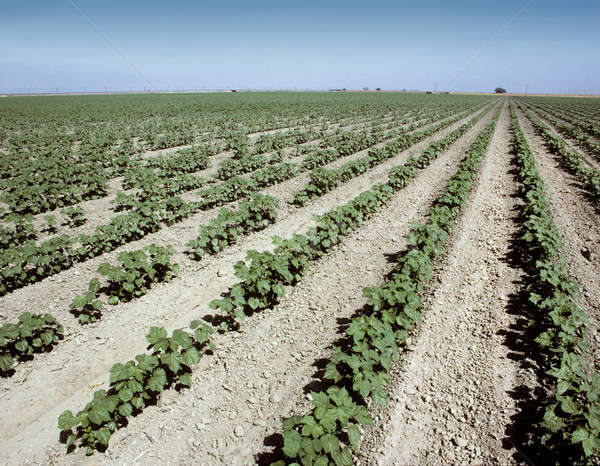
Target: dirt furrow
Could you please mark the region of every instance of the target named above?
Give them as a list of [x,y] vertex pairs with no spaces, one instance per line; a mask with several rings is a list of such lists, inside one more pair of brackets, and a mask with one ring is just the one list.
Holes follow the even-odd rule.
[[[185,271],[174,281],[164,286],[159,286],[150,293],[136,301],[118,306],[118,311],[106,315],[99,324],[76,330],[50,354],[42,355],[19,369],[13,378],[2,385],[2,412],[8,421],[5,426],[6,438],[2,449],[16,453],[11,462],[24,456],[44,462],[41,444],[54,444],[53,451],[61,452],[63,447],[56,444],[56,418],[65,409],[76,409],[87,402],[92,391],[105,382],[109,368],[117,361],[126,360],[144,349],[143,336],[150,325],[163,325],[170,329],[185,326],[193,319],[211,313],[206,304],[236,282],[231,265],[244,256],[247,249],[271,249],[270,235],[276,234],[287,237],[296,230],[305,231],[312,223],[310,214],[324,212],[339,203],[336,193],[332,192],[266,230],[250,236],[240,247],[229,249],[220,255]],[[449,155],[443,156],[426,172],[431,175],[413,180],[416,191],[414,199],[407,203],[408,209],[421,204],[416,201],[435,185],[435,180],[450,170],[491,116],[490,113],[453,146]],[[207,396],[212,391],[205,388],[203,365],[216,364],[216,358],[206,358],[194,372],[196,392]],[[350,198],[357,194],[364,180],[357,179],[345,185]],[[228,347],[227,339],[234,336],[226,335],[216,354]],[[271,413],[274,424],[279,422],[280,410]],[[405,151],[396,158],[397,164],[404,160],[410,151]],[[356,273],[364,273],[359,267],[364,261],[364,256],[356,262]],[[254,343],[244,349],[244,354],[253,354]],[[398,208],[394,214],[404,218],[406,211]],[[375,248],[377,241],[358,240]],[[412,151],[422,150],[429,141],[424,141]],[[126,429],[124,436],[137,435],[137,431]],[[225,355],[227,361],[224,367],[237,363]],[[114,445],[120,445],[124,437],[115,437]],[[16,409],[21,411],[18,418],[10,418]],[[226,410],[223,400],[216,400],[217,405]],[[172,394],[167,394],[160,403],[167,403]],[[301,297],[306,289],[291,295]],[[297,326],[298,322],[292,313],[292,324]],[[318,296],[327,297],[324,287]],[[284,359],[289,362],[293,355],[288,353]],[[379,228],[380,234],[389,234],[385,229]],[[261,322],[262,316],[248,320]],[[360,295],[360,287],[351,292]],[[175,236],[179,236],[180,232],[169,230]],[[170,439],[163,447],[168,451]],[[47,386],[47,380],[53,380],[52,386]],[[342,279],[338,286],[347,286]],[[320,338],[332,338],[325,335]]]
[[515,402],[509,394],[521,381],[518,362],[510,358],[512,349],[504,344],[505,334],[517,321],[510,297],[516,293],[522,272],[507,259],[511,253],[511,239],[517,230],[516,186],[511,175],[510,130],[510,114],[505,106],[482,166],[478,183],[452,236],[449,249],[437,270],[423,304],[423,319],[392,375],[391,398],[387,406],[377,411],[375,427],[367,429],[361,448],[361,464],[463,464],[467,463],[502,464],[511,463],[512,450],[505,447],[504,433],[516,409]]

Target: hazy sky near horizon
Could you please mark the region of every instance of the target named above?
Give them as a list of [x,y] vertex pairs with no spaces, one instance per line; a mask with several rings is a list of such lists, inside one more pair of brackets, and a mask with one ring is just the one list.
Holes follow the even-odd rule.
[[[24,0],[0,3],[0,92],[31,92],[105,90],[258,88],[317,89],[338,88],[435,89],[459,91],[489,91],[500,85],[510,91],[549,92],[600,93],[600,2],[539,0],[469,1],[319,1],[290,2],[276,1],[171,1]],[[514,20],[514,16],[528,3],[529,7]]]

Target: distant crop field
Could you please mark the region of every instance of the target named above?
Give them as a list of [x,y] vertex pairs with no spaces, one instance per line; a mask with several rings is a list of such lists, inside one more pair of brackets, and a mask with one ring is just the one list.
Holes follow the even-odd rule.
[[385,92],[242,92],[228,93],[13,97],[0,100],[0,242],[0,377],[3,464],[73,464],[522,464],[596,464],[600,459],[600,219],[600,101],[584,98],[481,95],[432,95]]

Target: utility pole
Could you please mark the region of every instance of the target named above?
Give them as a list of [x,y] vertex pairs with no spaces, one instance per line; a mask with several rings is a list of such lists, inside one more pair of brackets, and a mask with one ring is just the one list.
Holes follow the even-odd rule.
[[525,91],[525,96],[527,96],[528,92],[528,84],[526,84]]
[[439,82],[435,82],[435,88],[434,93],[437,93],[438,83]]

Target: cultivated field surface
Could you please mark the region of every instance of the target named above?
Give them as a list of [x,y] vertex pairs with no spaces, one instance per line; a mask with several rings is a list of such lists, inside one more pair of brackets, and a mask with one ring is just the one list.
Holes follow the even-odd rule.
[[600,101],[595,99],[378,93],[258,93],[15,97],[0,100],[0,418],[0,463],[5,464],[300,464],[375,465],[410,464],[600,464]]

